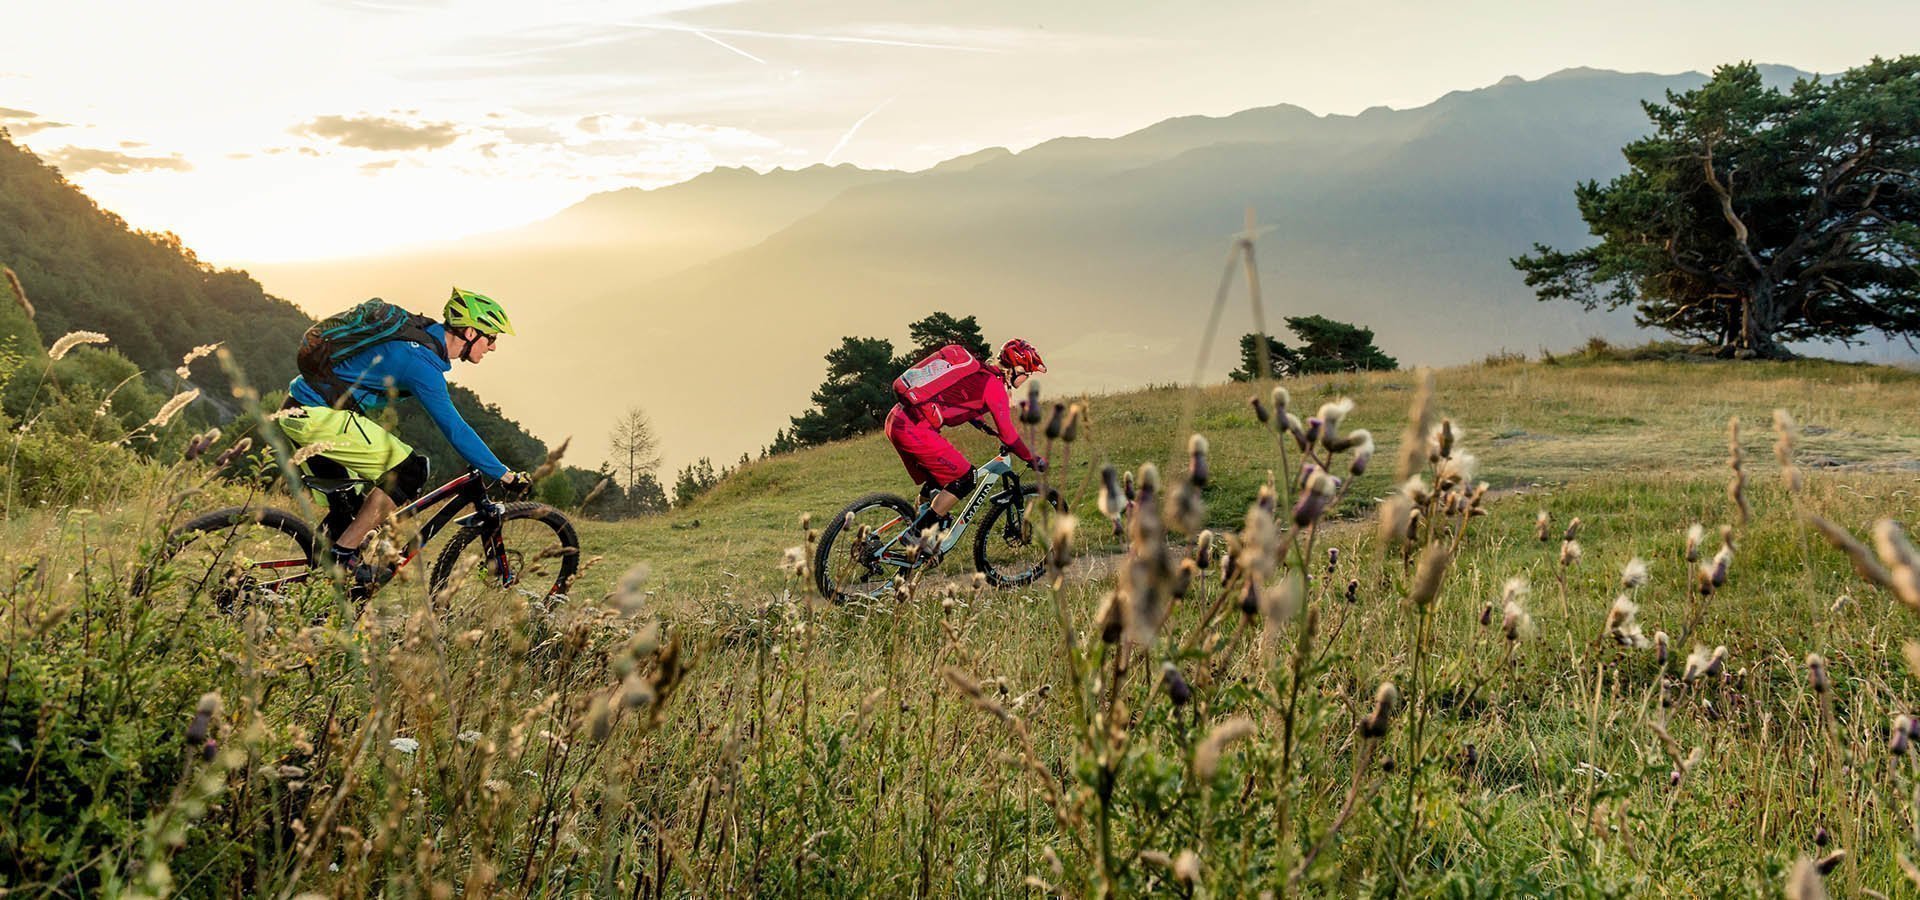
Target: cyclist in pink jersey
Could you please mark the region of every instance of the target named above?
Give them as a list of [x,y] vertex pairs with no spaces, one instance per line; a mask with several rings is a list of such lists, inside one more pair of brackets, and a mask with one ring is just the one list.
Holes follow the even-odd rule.
[[1046,459],[1035,455],[1022,440],[1010,407],[1009,391],[1022,385],[1031,374],[1048,371],[1036,349],[1026,340],[1013,339],[1002,346],[995,365],[985,364],[938,394],[918,404],[897,403],[888,414],[883,431],[900,456],[910,476],[920,488],[923,508],[911,528],[915,534],[940,521],[974,486],[974,468],[956,447],[938,432],[942,427],[970,423],[990,414],[997,438],[1036,471],[1045,472]]

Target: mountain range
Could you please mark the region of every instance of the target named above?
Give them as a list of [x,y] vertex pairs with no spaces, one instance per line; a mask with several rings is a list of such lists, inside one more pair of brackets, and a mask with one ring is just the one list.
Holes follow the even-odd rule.
[[[825,371],[821,356],[846,334],[904,340],[907,323],[936,310],[979,317],[990,341],[1026,336],[1048,357],[1050,392],[1098,391],[1189,380],[1231,240],[1249,208],[1266,228],[1256,246],[1268,320],[1312,313],[1373,328],[1380,346],[1404,365],[1460,363],[1495,352],[1569,348],[1592,336],[1643,341],[1628,312],[1598,313],[1536,300],[1507,262],[1537,242],[1569,248],[1590,239],[1573,203],[1575,183],[1622,173],[1621,147],[1651,129],[1640,103],[1703,84],[1702,73],[1666,75],[1568,69],[1533,81],[1511,77],[1484,88],[1450,93],[1423,107],[1325,116],[1283,104],[1220,117],[1178,117],[1114,138],[1063,137],[1024,150],[986,149],[912,174],[838,166],[769,172],[722,168],[670,187],[597,194],[547,220],[509,231],[367,259],[250,266],[267,287],[320,313],[374,294],[430,306],[453,282],[492,293],[508,305],[521,335],[467,381],[549,440],[571,433],[584,465],[599,461],[613,417],[636,405],[654,417],[669,467],[702,455],[724,461],[761,447],[803,407]],[[1238,335],[1253,329],[1243,287],[1236,287],[1204,378],[1223,379]],[[1763,66],[1768,79],[1783,86],[1804,73]]]

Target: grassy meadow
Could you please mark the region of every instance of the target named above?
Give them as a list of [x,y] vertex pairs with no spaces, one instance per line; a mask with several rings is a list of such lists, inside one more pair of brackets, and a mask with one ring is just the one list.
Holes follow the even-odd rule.
[[[1822,515],[1872,546],[1875,521],[1920,519],[1920,374],[1823,362],[1634,361],[1594,352],[1543,362],[1498,361],[1434,372],[1312,377],[1286,383],[1298,419],[1350,397],[1338,434],[1365,428],[1379,447],[1362,476],[1349,477],[1355,451],[1314,450],[1324,475],[1300,485],[1301,446],[1255,417],[1249,384],[1046,400],[1085,405],[1077,440],[1043,445],[1073,515],[1071,564],[1039,585],[1004,592],[976,587],[960,552],[892,601],[856,608],[816,603],[808,575],[780,563],[853,496],[911,487],[879,435],[749,464],[687,508],[637,522],[580,524],[588,565],[569,600],[546,609],[467,585],[436,606],[418,582],[395,584],[359,610],[330,591],[224,616],[192,589],[131,597],[128,579],[169,522],[236,498],[183,462],[134,497],[13,516],[0,527],[8,673],[0,707],[0,864],[9,894],[537,896],[1748,896],[1904,896],[1920,890],[1920,774],[1898,717],[1920,710],[1920,613],[1865,579],[1801,517]],[[1103,465],[1132,473],[1151,463],[1159,481],[1118,528],[1098,510]],[[1189,488],[1188,433],[1207,436],[1207,484]],[[1728,422],[1737,417],[1744,506],[1732,497]],[[958,440],[976,461],[991,448],[968,431]]]

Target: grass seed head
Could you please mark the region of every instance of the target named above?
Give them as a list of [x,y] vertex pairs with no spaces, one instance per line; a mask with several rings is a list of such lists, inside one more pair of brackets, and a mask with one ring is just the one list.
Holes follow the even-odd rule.
[[73,331],[59,338],[49,349],[48,354],[49,361],[59,361],[73,349],[78,346],[107,343],[109,339],[104,334],[88,331]]
[[16,273],[10,267],[0,266],[0,273],[10,288],[17,303],[29,320],[34,319],[36,312]]

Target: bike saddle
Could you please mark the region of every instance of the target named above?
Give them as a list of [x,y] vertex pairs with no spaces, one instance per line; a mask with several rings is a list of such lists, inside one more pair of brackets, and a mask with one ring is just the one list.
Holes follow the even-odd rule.
[[358,491],[362,487],[373,483],[365,479],[349,478],[337,478],[313,476],[302,476],[301,483],[308,488],[326,494],[349,493]]

